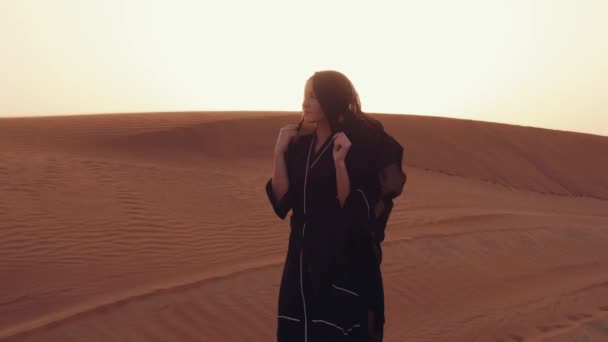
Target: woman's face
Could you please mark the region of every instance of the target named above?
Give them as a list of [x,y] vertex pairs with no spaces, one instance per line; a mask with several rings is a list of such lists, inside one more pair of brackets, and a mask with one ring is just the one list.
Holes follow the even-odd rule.
[[308,123],[317,123],[321,121],[326,120],[325,115],[318,100],[317,99],[314,93],[312,79],[308,79],[306,83],[305,88],[304,99],[302,104],[302,108],[304,116],[304,121]]

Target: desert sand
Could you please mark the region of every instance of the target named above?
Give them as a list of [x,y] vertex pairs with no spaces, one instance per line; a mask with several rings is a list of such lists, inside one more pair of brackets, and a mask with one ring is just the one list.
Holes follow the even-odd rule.
[[[274,341],[278,288],[287,246],[288,222],[275,217],[263,189],[272,172],[272,150],[279,128],[300,118],[294,113],[235,112],[231,113],[144,113],[0,119],[0,341]],[[608,137],[494,123],[410,115],[376,115],[405,148],[405,170],[409,177],[403,195],[398,198],[386,234],[382,268],[386,294],[385,341],[546,341],[608,341]]]

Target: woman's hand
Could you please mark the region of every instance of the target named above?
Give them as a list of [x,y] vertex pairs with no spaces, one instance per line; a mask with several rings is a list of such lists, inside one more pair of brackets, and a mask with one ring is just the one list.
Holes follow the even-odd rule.
[[351,146],[351,142],[348,138],[343,132],[339,132],[334,135],[333,140],[334,147],[333,148],[333,154],[334,162],[343,162],[345,159],[349,151]]
[[274,151],[275,155],[282,154],[286,152],[289,144],[297,134],[297,130],[298,124],[290,124],[281,128],[276,142]]

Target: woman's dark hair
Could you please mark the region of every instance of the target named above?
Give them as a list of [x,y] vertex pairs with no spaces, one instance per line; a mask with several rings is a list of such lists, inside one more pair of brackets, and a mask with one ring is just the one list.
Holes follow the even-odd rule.
[[[311,77],[313,90],[328,121],[332,133],[344,132],[348,135],[362,133],[359,131],[369,128],[382,126],[379,121],[362,112],[360,100],[358,93],[350,80],[343,74],[337,71],[332,70],[316,71]],[[304,122],[303,115],[298,127],[299,132]]]

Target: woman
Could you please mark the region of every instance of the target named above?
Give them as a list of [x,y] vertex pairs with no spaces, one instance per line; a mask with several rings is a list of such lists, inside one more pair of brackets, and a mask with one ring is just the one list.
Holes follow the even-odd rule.
[[[288,250],[283,272],[279,296],[277,338],[279,342],[382,341],[384,318],[384,304],[382,280],[380,272],[381,253],[380,244],[384,238],[384,229],[393,204],[392,200],[402,192],[406,177],[402,169],[403,148],[383,128],[380,122],[361,112],[358,95],[348,78],[339,72],[329,70],[317,72],[306,81],[302,118],[299,125],[289,125],[282,128],[276,143],[273,176],[266,184],[266,193],[276,214],[283,220],[292,209]],[[312,133],[303,133],[303,124],[315,126]]]

